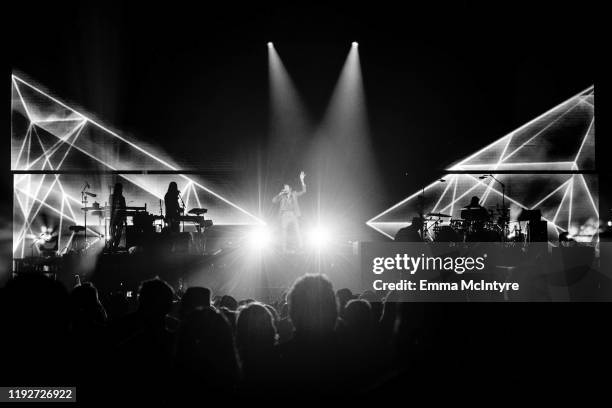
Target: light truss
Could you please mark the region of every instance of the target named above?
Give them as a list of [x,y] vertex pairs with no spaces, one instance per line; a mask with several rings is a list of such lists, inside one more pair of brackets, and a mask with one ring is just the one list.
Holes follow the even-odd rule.
[[[52,221],[58,230],[58,248],[62,248],[63,235],[69,235],[71,241],[74,234],[63,234],[69,223],[83,225],[83,217],[81,209],[80,189],[82,180],[66,174],[53,173],[62,170],[70,170],[77,173],[81,170],[145,171],[164,170],[178,173],[161,175],[117,174],[123,181],[124,189],[134,195],[136,203],[131,205],[155,204],[162,199],[169,181],[177,181],[182,191],[186,206],[200,207],[204,204],[210,208],[216,224],[265,224],[262,220],[207,186],[204,182],[183,174],[179,174],[180,168],[168,158],[121,135],[61,101],[38,87],[16,75],[12,75],[11,132],[11,170],[20,172],[14,175],[14,191],[15,201],[13,239],[13,254],[23,256],[32,239],[37,236],[36,228]],[[105,193],[113,177],[87,176],[93,178],[92,189],[99,193]],[[88,235],[99,238],[103,236],[104,228],[88,218]],[[44,219],[52,214],[56,219],[51,221]],[[50,174],[33,174],[42,170]]]
[[[409,220],[419,212],[419,199],[424,203],[424,213],[435,212],[447,213],[454,218],[460,218],[460,211],[474,195],[480,197],[482,206],[501,204],[502,193],[497,183],[491,179],[482,180],[472,173],[492,174],[506,185],[506,202],[511,206],[511,213],[517,214],[521,209],[540,209],[545,219],[558,231],[567,231],[581,240],[591,240],[597,231],[598,217],[597,178],[593,175],[585,174],[595,168],[594,88],[591,86],[506,135],[447,168],[448,173],[441,178],[447,182],[434,182],[392,206],[371,219],[365,224],[391,239],[399,229],[409,224]],[[542,171],[549,174],[536,174]]]

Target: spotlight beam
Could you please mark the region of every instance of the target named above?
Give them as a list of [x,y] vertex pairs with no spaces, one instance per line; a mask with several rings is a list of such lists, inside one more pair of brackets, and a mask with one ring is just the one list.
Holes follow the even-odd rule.
[[268,70],[270,93],[270,105],[272,115],[271,122],[273,132],[276,132],[279,140],[283,142],[295,138],[295,135],[301,136],[307,132],[310,128],[308,116],[297,90],[279,54],[271,43],[269,43],[268,56]]
[[320,209],[325,217],[331,214],[342,219],[348,225],[338,228],[347,228],[360,223],[371,214],[374,203],[381,195],[381,187],[378,179],[379,171],[377,163],[373,155],[366,96],[364,90],[363,76],[358,46],[350,45],[321,122],[317,130],[317,137],[310,153],[310,167],[314,169],[319,182]]

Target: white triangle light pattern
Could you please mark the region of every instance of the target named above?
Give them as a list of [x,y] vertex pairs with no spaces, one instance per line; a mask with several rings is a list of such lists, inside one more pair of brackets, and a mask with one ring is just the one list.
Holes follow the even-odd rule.
[[[521,209],[540,209],[544,218],[558,231],[567,231],[579,240],[591,240],[598,230],[598,210],[597,179],[594,175],[579,172],[595,169],[594,87],[590,87],[515,130],[448,168],[449,173],[443,176],[444,182],[436,181],[415,193],[369,220],[367,225],[391,239],[399,229],[409,224],[409,220],[419,212],[419,195],[424,207],[424,213],[435,212],[447,213],[454,218],[460,218],[460,211],[469,201],[472,196],[479,196],[483,206],[501,204],[502,188],[492,179],[479,179],[478,175],[465,172],[481,172],[485,174],[492,174],[506,185],[506,203],[511,209],[511,216],[519,213]],[[576,171],[568,174],[528,174],[530,170],[535,172]]]
[[[120,135],[14,74],[12,80],[11,129],[11,170],[21,172],[14,174],[14,192],[13,255],[22,257],[40,234],[39,230],[51,228],[58,231],[60,250],[68,245],[73,235],[65,232],[70,224],[84,225],[80,193],[84,177],[68,174],[53,174],[54,171],[71,170],[76,174],[80,170],[128,171],[135,170],[180,171],[178,167],[168,159]],[[196,178],[181,174],[158,174],[154,175],[120,174],[125,190],[137,197],[137,203],[127,205],[140,205],[144,202],[157,203],[163,197],[169,181],[177,181],[187,207],[215,207],[215,224],[263,224],[262,220],[209,188]],[[88,175],[92,185],[92,191],[103,192],[116,176]],[[88,234],[97,239],[101,239],[104,229],[99,224],[88,218]],[[22,172],[48,170],[51,174],[30,174]]]

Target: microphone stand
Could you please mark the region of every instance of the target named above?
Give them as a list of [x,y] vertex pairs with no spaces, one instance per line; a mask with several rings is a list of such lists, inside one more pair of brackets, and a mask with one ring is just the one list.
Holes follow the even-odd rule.
[[86,191],[89,187],[89,183],[87,182],[86,182],[81,192],[83,209],[84,213],[84,248],[86,251],[88,247],[87,236],[87,196]]
[[418,213],[420,218],[422,222],[421,233],[421,240],[424,241],[425,239],[425,231],[427,227],[426,224],[424,217],[424,212],[425,192],[425,188],[423,185],[421,194],[418,199],[418,208],[419,212]]
[[[178,195],[178,197],[180,200],[182,204],[182,212],[184,215],[185,205],[185,204],[182,198],[182,196],[179,190]],[[184,218],[182,221],[182,230],[184,233]]]

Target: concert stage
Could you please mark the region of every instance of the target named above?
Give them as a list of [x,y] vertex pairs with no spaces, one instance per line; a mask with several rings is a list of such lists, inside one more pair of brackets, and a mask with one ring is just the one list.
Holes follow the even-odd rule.
[[[159,275],[179,290],[190,285],[204,285],[221,294],[233,293],[241,297],[269,298],[285,291],[296,278],[306,272],[326,272],[339,287],[359,288],[357,242],[369,240],[363,230],[376,234],[374,241],[403,241],[471,243],[484,242],[523,244],[546,241],[555,246],[578,241],[596,245],[606,224],[599,213],[599,178],[595,164],[595,88],[591,85],[500,137],[488,138],[484,146],[446,166],[438,179],[384,210],[389,203],[380,192],[368,146],[358,42],[352,42],[328,111],[315,139],[318,148],[299,155],[297,162],[305,161],[309,169],[286,177],[286,165],[269,162],[263,178],[261,156],[248,169],[257,171],[257,179],[246,171],[204,170],[205,157],[194,166],[184,164],[193,152],[175,156],[147,141],[122,134],[22,74],[12,74],[11,127],[11,165],[13,180],[13,255],[16,271],[54,269],[69,287],[76,274],[95,283],[102,291],[135,291],[140,281]],[[309,144],[304,118],[290,80],[273,43],[267,43],[272,112],[290,113],[292,124],[276,116],[269,158]],[[288,235],[300,242],[287,252]],[[283,183],[266,181],[270,175],[284,176]],[[244,163],[228,166],[237,169]]]
[[114,254],[104,249],[102,242],[92,246],[86,251],[70,252],[63,255],[50,257],[30,256],[14,259],[14,273],[47,273],[60,281],[68,288],[75,286],[77,274],[81,282],[90,281],[105,295],[115,292],[136,293],[141,281],[158,277],[168,282],[179,293],[191,286],[202,286],[210,288],[215,296],[230,294],[238,298],[277,299],[288,290],[296,279],[306,273],[326,273],[336,285],[358,291],[361,284],[358,253],[356,243],[334,243],[330,245],[334,250],[309,248],[302,252],[286,253],[275,243],[263,248],[254,247],[243,237],[248,236],[249,228],[239,227],[214,227],[208,233],[206,253],[195,253],[187,246],[173,248],[167,247],[132,247],[131,251],[121,250]]

